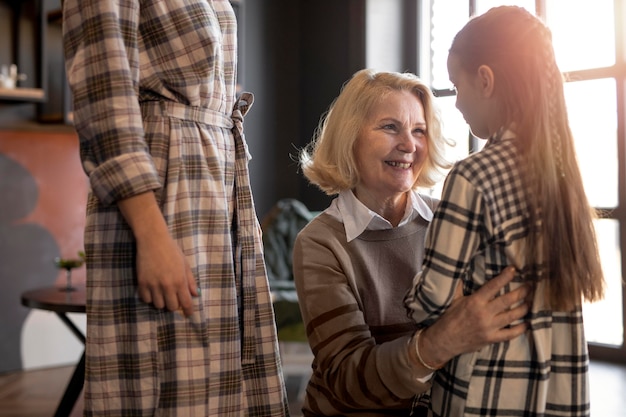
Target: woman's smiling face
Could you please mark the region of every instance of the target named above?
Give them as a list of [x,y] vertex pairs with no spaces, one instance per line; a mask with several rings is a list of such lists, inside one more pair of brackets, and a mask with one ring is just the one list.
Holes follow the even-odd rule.
[[413,188],[428,156],[428,148],[427,129],[423,106],[420,100],[414,93],[407,91],[392,91],[387,94],[372,108],[355,144],[355,155],[360,177],[360,181],[355,190],[355,194],[361,199],[387,201],[401,196]]

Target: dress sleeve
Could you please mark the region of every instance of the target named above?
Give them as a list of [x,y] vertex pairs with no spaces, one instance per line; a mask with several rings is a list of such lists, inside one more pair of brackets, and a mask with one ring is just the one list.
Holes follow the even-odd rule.
[[408,336],[377,344],[371,333],[358,302],[354,280],[349,278],[353,271],[341,244],[337,243],[327,228],[315,227],[315,220],[299,233],[294,246],[293,261],[294,277],[300,305],[309,343],[315,358],[313,366],[316,392],[327,397],[328,401],[354,412],[360,410],[398,407],[401,402],[427,390],[430,385],[419,381],[412,370],[407,351]]
[[160,182],[145,140],[138,99],[139,83],[139,20],[140,8],[138,0],[65,0],[64,5],[63,40],[66,59],[66,71],[73,98],[74,124],[80,140],[81,161],[90,181],[93,192],[103,204],[111,204],[121,199],[160,188]]
[[483,211],[484,203],[481,192],[463,175],[453,169],[449,174],[443,188],[442,197],[426,236],[425,255],[421,271],[414,278],[413,283],[404,300],[409,314],[415,321],[424,325],[431,325],[450,305],[454,299],[456,287],[466,275],[472,259],[478,250],[481,242],[481,235],[485,232]]

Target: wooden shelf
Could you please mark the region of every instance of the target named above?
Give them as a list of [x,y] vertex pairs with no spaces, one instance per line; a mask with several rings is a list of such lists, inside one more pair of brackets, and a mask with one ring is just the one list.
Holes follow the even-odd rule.
[[42,102],[46,99],[44,89],[38,88],[18,88],[20,87],[11,89],[0,88],[0,101],[10,101],[33,102]]

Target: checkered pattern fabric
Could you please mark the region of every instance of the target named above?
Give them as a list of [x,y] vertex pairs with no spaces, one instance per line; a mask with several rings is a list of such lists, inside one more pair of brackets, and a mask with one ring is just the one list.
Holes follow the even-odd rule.
[[[423,269],[415,278],[413,289],[406,295],[405,302],[413,319],[428,325],[437,319],[451,303],[456,285],[463,285],[465,294],[471,293],[511,264],[519,269],[524,266],[524,238],[528,233],[528,206],[525,202],[514,138],[509,132],[501,138],[491,138],[483,150],[456,164],[446,180],[440,205],[428,231]],[[432,391],[432,415],[449,417],[466,416],[545,416],[557,417],[589,416],[588,355],[583,329],[582,313],[580,309],[570,313],[553,312],[545,305],[543,295],[544,280],[537,285],[529,320],[530,328],[525,334],[509,342],[490,345],[477,352],[461,355],[450,362],[435,375]],[[520,278],[503,290],[508,292],[522,284]]]
[[[252,200],[248,174],[249,156],[243,132],[243,116],[252,103],[252,95],[245,95],[235,104],[236,54],[236,20],[228,0],[172,0],[166,1],[110,0],[64,0],[64,40],[68,76],[73,93],[75,125],[80,139],[82,163],[91,183],[85,237],[87,260],[87,362],[85,390],[86,416],[282,416],[288,414],[272,308],[262,252],[260,229]],[[137,299],[134,238],[114,202],[147,191],[154,191],[169,228],[186,256],[202,293],[194,301],[195,313],[189,318],[151,307]]]

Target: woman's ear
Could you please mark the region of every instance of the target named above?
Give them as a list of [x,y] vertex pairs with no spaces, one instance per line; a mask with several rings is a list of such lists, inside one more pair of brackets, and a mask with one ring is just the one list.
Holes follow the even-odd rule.
[[492,70],[488,65],[482,65],[477,69],[478,79],[480,83],[480,87],[483,98],[489,98],[493,95],[495,87],[495,79],[494,74]]

